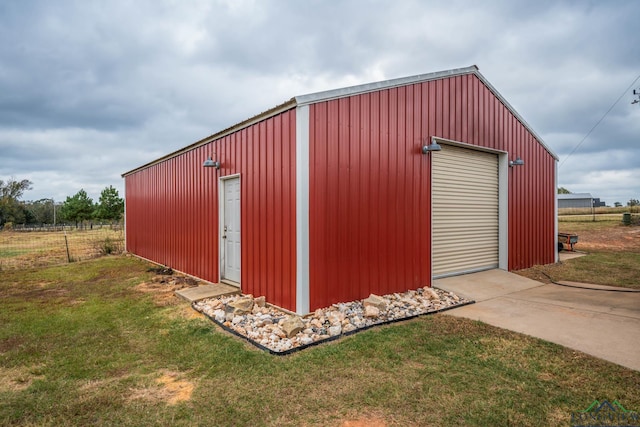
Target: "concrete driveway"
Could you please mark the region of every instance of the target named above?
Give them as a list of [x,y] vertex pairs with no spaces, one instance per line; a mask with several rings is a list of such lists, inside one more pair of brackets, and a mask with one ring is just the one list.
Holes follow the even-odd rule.
[[640,293],[614,292],[545,284],[502,270],[491,270],[482,272],[434,280],[434,286],[473,299],[477,303],[446,311],[450,315],[478,320],[492,325],[540,338],[640,371]]

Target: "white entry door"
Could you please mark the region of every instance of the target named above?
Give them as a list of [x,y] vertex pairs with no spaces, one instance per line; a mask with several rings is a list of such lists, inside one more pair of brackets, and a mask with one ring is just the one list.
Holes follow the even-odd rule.
[[222,240],[221,247],[221,279],[234,282],[240,285],[241,279],[241,234],[240,177],[233,178],[222,180],[223,206],[221,218],[221,236]]

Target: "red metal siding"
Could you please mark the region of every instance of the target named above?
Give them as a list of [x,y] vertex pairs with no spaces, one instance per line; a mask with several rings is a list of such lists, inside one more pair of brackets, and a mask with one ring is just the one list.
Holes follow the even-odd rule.
[[430,157],[419,154],[424,139],[433,136],[509,152],[509,159],[521,156],[526,166],[509,168],[509,270],[554,262],[554,159],[525,127],[475,75],[469,74],[373,92],[310,105],[310,202],[310,310],[337,302],[364,298],[370,293],[384,294],[429,285],[431,281],[430,258],[431,222]]
[[[295,110],[289,110],[217,140],[131,174],[125,177],[127,250],[150,260],[215,283],[219,278],[218,193],[218,177],[240,174],[241,190],[241,223],[242,237],[241,284],[243,293],[266,296],[269,302],[295,311],[296,234],[295,229]],[[220,171],[202,167],[202,161],[214,152],[222,163]]]
[[421,93],[412,86],[370,93],[312,105],[310,109],[310,275],[310,306],[312,310],[332,303],[357,299],[372,293],[384,294],[429,285],[431,272],[427,244],[431,231],[427,216],[420,218],[420,212],[430,212],[427,157],[420,155],[421,135],[417,133],[426,114],[426,105],[419,101]]

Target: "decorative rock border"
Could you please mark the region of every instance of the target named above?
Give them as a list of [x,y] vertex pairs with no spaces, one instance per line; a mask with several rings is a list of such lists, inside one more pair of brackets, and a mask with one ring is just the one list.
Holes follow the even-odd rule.
[[191,307],[205,315],[224,329],[245,339],[257,347],[276,355],[285,355],[304,348],[364,330],[373,326],[400,321],[423,315],[430,314],[473,303],[450,292],[435,288],[420,288],[406,292],[379,296],[372,294],[368,299],[336,304],[329,307],[320,309],[304,317],[289,314],[281,310],[266,304],[264,297],[254,298],[250,295],[234,295],[217,298],[210,298],[194,302]]

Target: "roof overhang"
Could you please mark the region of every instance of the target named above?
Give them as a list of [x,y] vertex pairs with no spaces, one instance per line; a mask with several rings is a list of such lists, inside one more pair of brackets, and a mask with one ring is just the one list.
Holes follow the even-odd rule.
[[221,138],[266,119],[298,106],[306,105],[392,88],[452,77],[471,74],[475,75],[523,125],[556,161],[559,159],[557,155],[496,89],[488,81],[479,71],[477,66],[473,65],[468,67],[393,79],[319,92],[296,96],[286,102],[194,143],[134,169],[123,174],[123,177],[174,157]]

